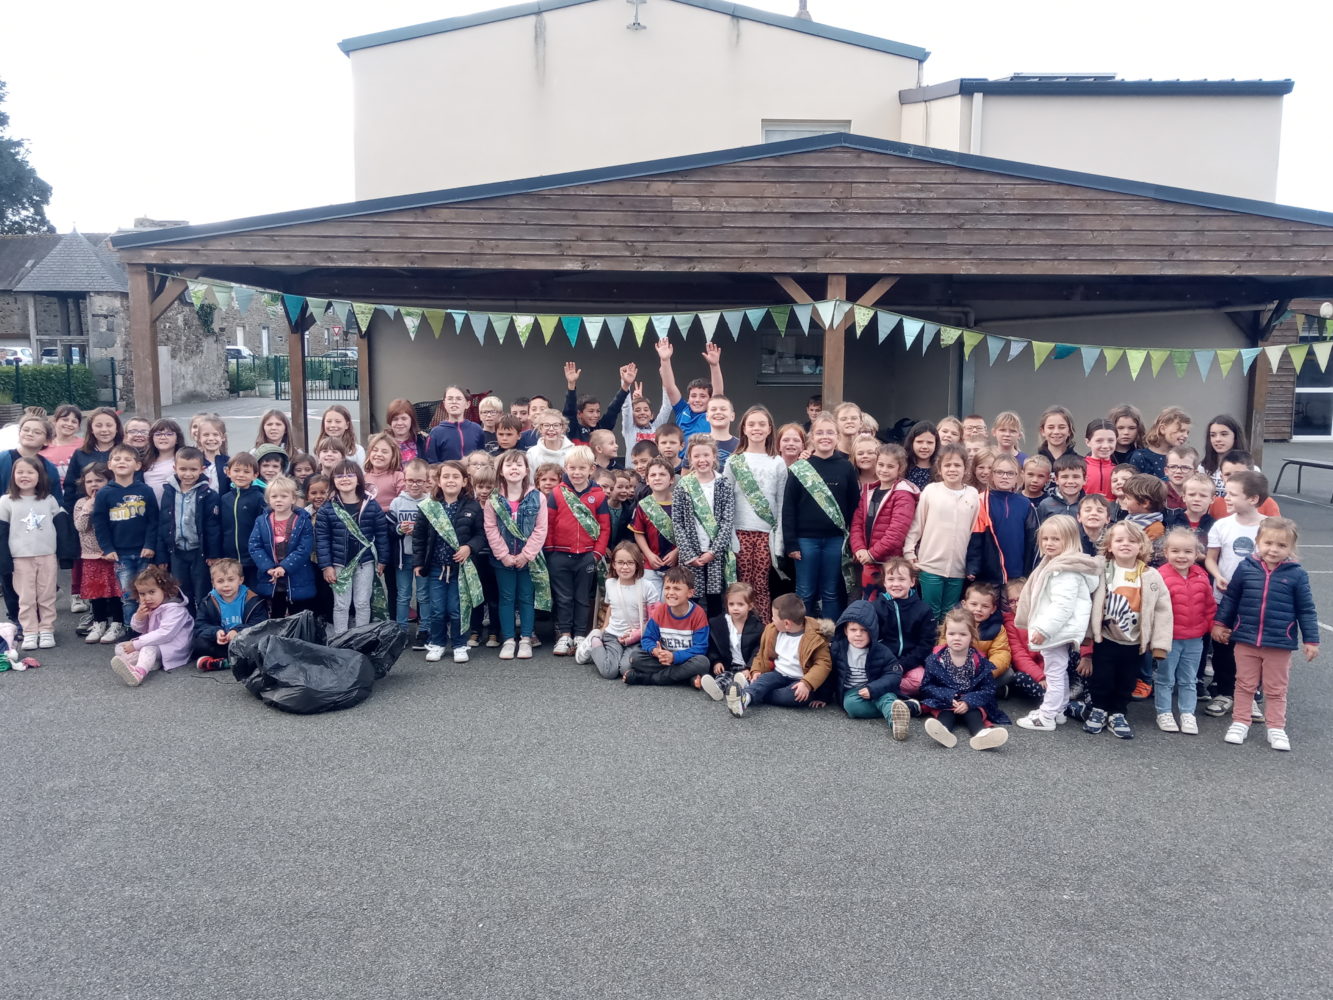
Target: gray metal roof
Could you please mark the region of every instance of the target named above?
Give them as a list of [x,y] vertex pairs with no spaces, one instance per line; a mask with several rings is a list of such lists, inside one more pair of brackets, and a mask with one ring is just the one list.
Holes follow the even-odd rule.
[[113,252],[93,245],[86,237],[76,231],[59,237],[56,244],[14,284],[13,290],[19,292],[44,293],[129,292],[126,273]]
[[899,99],[904,105],[960,95],[983,94],[1030,96],[1283,96],[1294,90],[1293,80],[1132,80],[1080,78],[1078,74],[1040,76],[1035,73],[1007,79],[963,78],[923,87],[899,90]]
[[[802,33],[919,61],[927,59],[930,53],[923,48],[795,17],[770,12],[723,0],[666,0],[737,18],[788,29]],[[526,3],[348,38],[338,43],[344,54],[367,48],[543,13],[591,2],[597,0],[531,0]],[[652,14],[649,9],[644,11],[645,20]]]
[[60,242],[61,238],[58,234],[23,235],[0,236],[0,291],[12,291],[23,277]]

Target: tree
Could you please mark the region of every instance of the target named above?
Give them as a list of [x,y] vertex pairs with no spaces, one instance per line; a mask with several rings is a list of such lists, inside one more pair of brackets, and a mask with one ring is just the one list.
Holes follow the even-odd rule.
[[9,119],[3,108],[7,86],[0,80],[0,235],[9,235],[56,232],[47,218],[45,210],[53,192],[51,186],[40,178],[34,168],[28,162],[27,142],[7,136]]

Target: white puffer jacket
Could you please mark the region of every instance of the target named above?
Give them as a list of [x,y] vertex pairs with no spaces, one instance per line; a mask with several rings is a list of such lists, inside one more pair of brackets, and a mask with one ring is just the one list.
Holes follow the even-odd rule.
[[[1044,639],[1043,643],[1030,642],[1030,649],[1045,650],[1071,643],[1078,646],[1087,634],[1092,611],[1092,596],[1100,583],[1099,560],[1081,553],[1065,553],[1048,562],[1044,561],[1034,570],[1023,595],[1023,602],[1031,601],[1025,625],[1030,635],[1040,632]],[[1026,589],[1034,586],[1038,588],[1029,595]]]

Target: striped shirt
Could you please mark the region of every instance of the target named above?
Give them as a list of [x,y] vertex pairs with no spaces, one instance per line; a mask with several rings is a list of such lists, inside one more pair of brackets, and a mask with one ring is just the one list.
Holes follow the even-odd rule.
[[668,605],[664,602],[651,607],[640,647],[647,652],[653,652],[659,645],[673,653],[673,663],[681,663],[695,655],[706,656],[708,647],[709,627],[706,612],[691,601],[687,611],[683,616],[675,616]]

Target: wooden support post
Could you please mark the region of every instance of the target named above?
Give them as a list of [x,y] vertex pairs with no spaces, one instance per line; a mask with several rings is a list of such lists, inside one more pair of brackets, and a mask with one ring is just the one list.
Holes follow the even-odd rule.
[[293,437],[302,451],[309,451],[309,442],[307,428],[307,395],[305,375],[305,347],[303,323],[308,307],[303,304],[302,311],[295,324],[289,324],[288,356],[289,360],[289,380],[292,430]]
[[370,380],[370,351],[371,343],[368,329],[361,333],[357,357],[359,414],[361,438],[366,439],[378,429],[374,427],[371,405]]
[[151,277],[145,265],[131,263],[128,268],[130,326],[130,359],[134,377],[134,410],[154,421],[161,416],[161,398],[155,325],[151,315],[152,297]]
[[[822,397],[826,408],[843,399],[845,354],[845,330],[852,317],[851,309],[839,321],[826,328],[824,333]],[[845,275],[828,275],[826,298],[830,300],[846,300],[847,279]]]
[[1262,465],[1262,458],[1264,441],[1265,413],[1268,396],[1270,374],[1266,357],[1260,356],[1255,359],[1250,372],[1247,390],[1246,413],[1246,425],[1251,454],[1256,465]]

